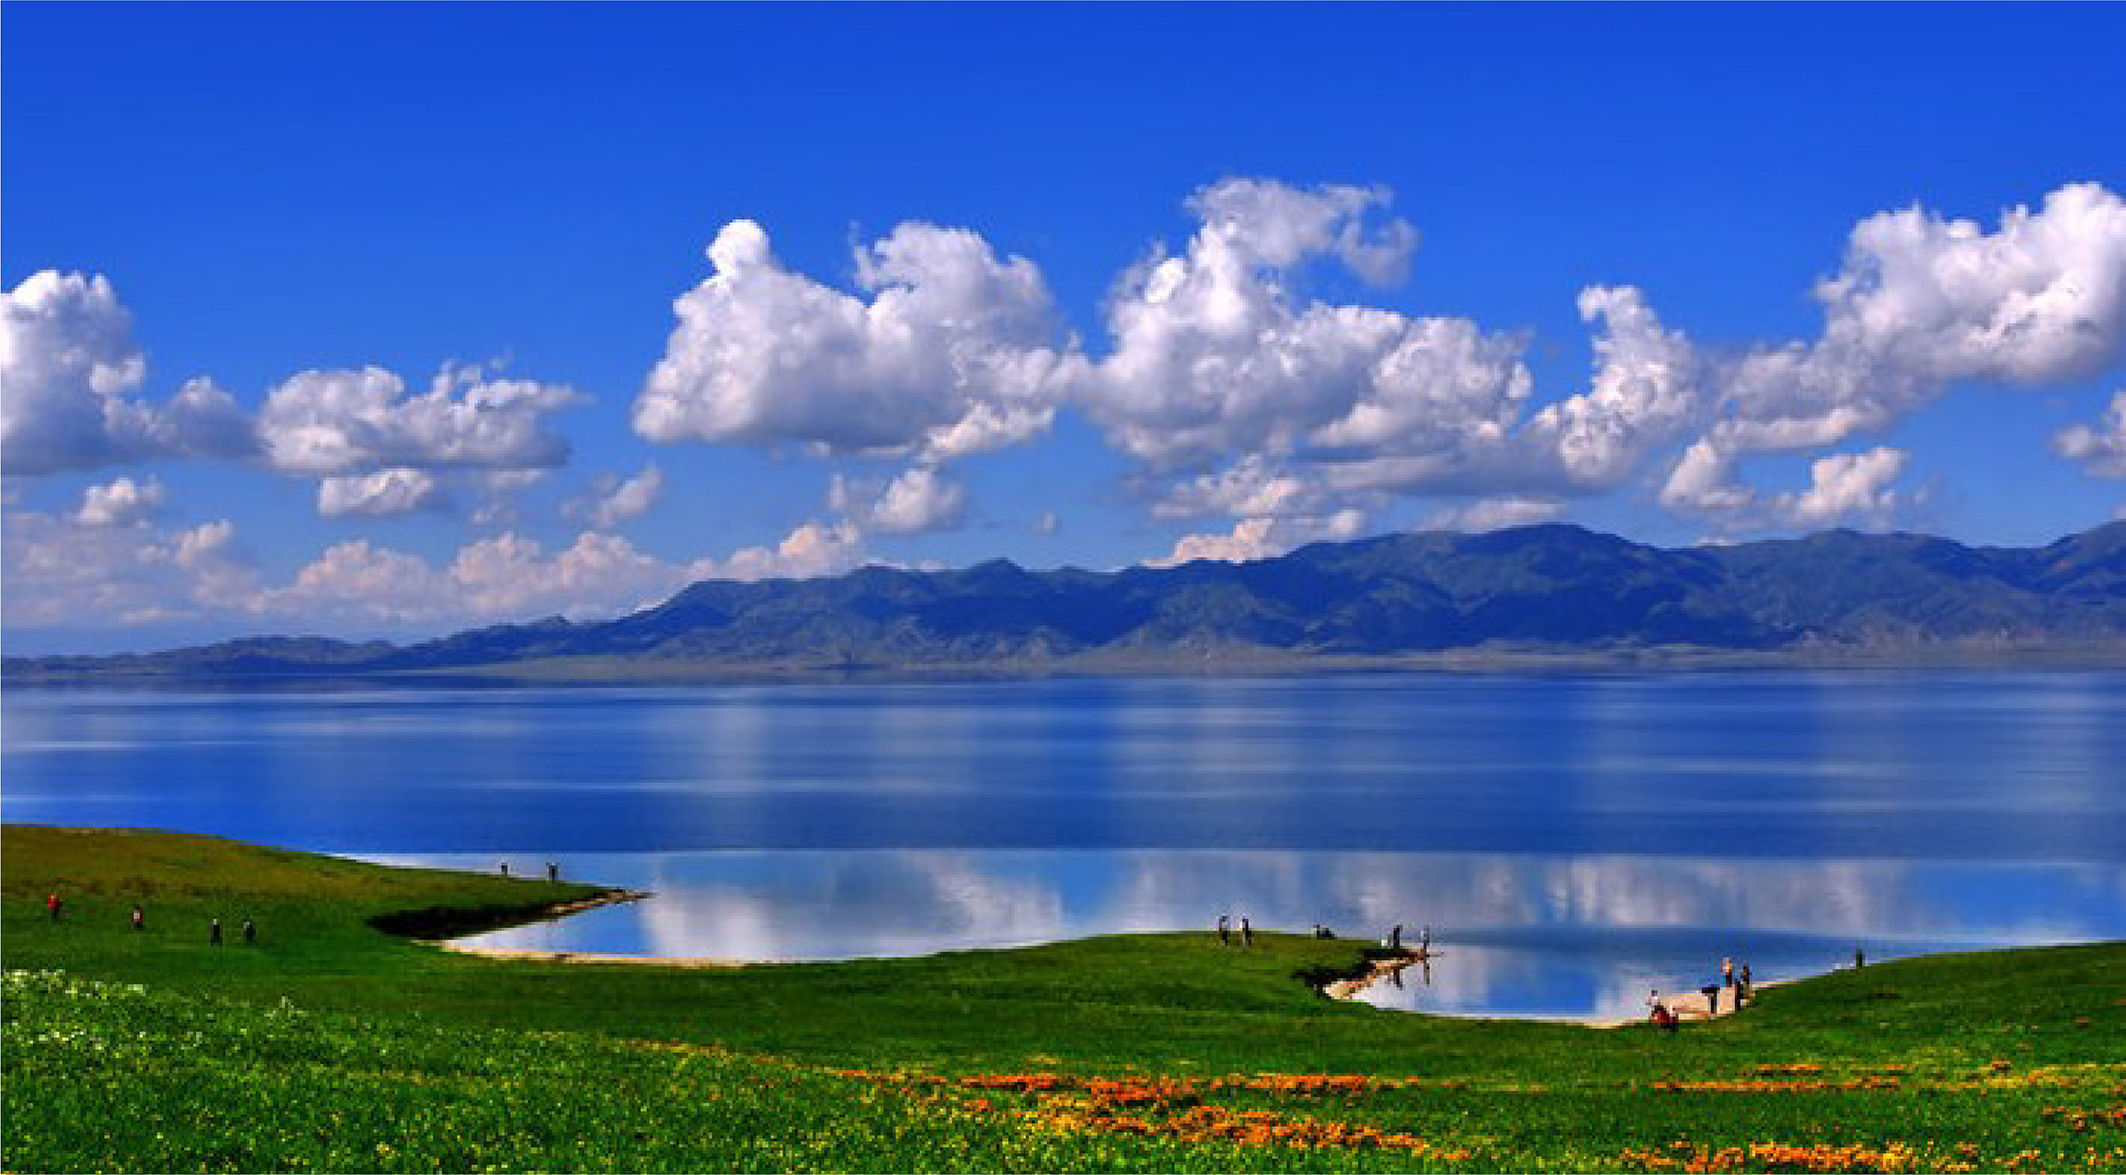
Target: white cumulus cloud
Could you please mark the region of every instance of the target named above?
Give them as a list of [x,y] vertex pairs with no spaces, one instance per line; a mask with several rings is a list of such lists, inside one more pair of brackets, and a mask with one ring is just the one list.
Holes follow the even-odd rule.
[[436,573],[424,559],[359,539],[335,544],[297,572],[291,585],[262,594],[255,603],[256,611],[283,614],[329,615],[342,624],[352,621],[387,624],[430,621],[454,606],[446,579]]
[[742,548],[723,560],[702,560],[693,565],[694,577],[754,580],[777,578],[808,578],[847,572],[862,563],[861,533],[851,522],[829,524],[809,521],[797,527],[776,545]]
[[272,389],[257,418],[267,463],[279,471],[306,474],[345,474],[391,467],[522,469],[551,467],[567,458],[567,441],[546,427],[546,414],[579,402],[580,397],[568,388],[529,381],[492,378],[475,366],[447,367],[431,381],[428,392],[410,395],[400,376],[380,368],[302,372]]
[[1660,491],[1661,503],[1675,509],[1715,512],[1740,510],[1755,501],[1755,490],[1733,480],[1734,453],[1709,437],[1691,443],[1674,464]]
[[225,519],[174,529],[159,527],[146,517],[84,519],[81,512],[59,515],[25,511],[10,512],[0,534],[7,584],[0,606],[6,627],[63,627],[96,624],[136,625],[222,614],[240,608],[256,587],[256,572],[238,548],[234,524]]
[[1200,226],[1179,255],[1156,252],[1125,275],[1107,310],[1112,349],[1077,381],[1077,400],[1115,446],[1144,464],[1135,482],[1159,517],[1226,516],[1238,520],[1230,532],[1187,535],[1165,559],[1262,557],[1311,539],[1337,536],[1340,528],[1408,492],[1471,493],[1522,480],[1554,487],[1563,479],[1556,457],[1515,441],[1532,389],[1523,334],[1487,331],[1468,318],[1412,316],[1377,307],[1308,301],[1300,291],[1313,270],[1338,266],[1372,282],[1399,279],[1417,238],[1408,223],[1385,215],[1386,190],[1336,186],[1299,188],[1264,180],[1234,179],[1203,189],[1188,203]]
[[1703,398],[1703,363],[1695,347],[1679,332],[1667,330],[1636,288],[1595,286],[1584,289],[1577,300],[1582,319],[1603,324],[1594,341],[1596,367],[1590,389],[1542,409],[1530,422],[1527,432],[1573,479],[1590,486],[1610,485],[1632,470],[1650,451],[1671,441],[1696,416]]
[[[6,294],[5,328],[0,339],[0,462],[10,474],[44,474],[165,458],[200,457],[248,461],[285,474],[341,476],[450,467],[505,469],[545,468],[565,461],[569,447],[546,426],[545,415],[582,399],[569,389],[528,381],[494,378],[475,367],[447,367],[422,394],[410,394],[398,375],[379,369],[300,372],[272,390],[256,416],[246,413],[229,393],[207,378],[192,379],[160,405],[141,398],[147,364],[132,336],[132,318],[106,277],[42,271]],[[320,489],[320,501],[348,502],[356,487],[349,483]]]
[[1052,419],[1060,375],[1074,363],[1039,269],[1023,257],[1000,259],[982,238],[964,230],[911,222],[855,253],[860,296],[845,293],[784,268],[772,253],[765,229],[750,219],[726,224],[707,251],[715,273],[673,304],[679,322],[634,407],[635,430],[649,439],[797,443],[835,452],[910,453],[934,462],[1014,443],[1046,429]]
[[1416,529],[1428,531],[1448,531],[1479,534],[1510,527],[1548,521],[1562,513],[1564,503],[1554,500],[1510,496],[1486,499],[1434,513]]
[[363,538],[332,544],[278,585],[265,581],[238,543],[235,524],[223,519],[187,527],[161,527],[150,518],[85,522],[78,511],[55,514],[10,510],[0,536],[8,591],[0,599],[0,618],[9,628],[65,628],[90,623],[130,626],[183,622],[237,633],[268,628],[350,634],[394,630],[421,636],[475,625],[514,622],[556,613],[578,620],[604,618],[655,604],[695,579],[809,577],[847,571],[861,562],[861,534],[853,525],[807,522],[773,545],[740,549],[726,558],[673,563],[642,551],[622,537],[590,529],[556,550],[514,532],[473,540],[440,562]]
[[550,471],[542,469],[487,471],[470,476],[478,498],[471,515],[473,524],[485,527],[508,527],[517,524],[520,516],[520,498],[523,493],[546,479]]
[[1256,180],[1229,180],[1200,192],[1189,205],[1203,223],[1181,256],[1153,256],[1127,273],[1107,313],[1114,349],[1081,380],[1081,401],[1121,449],[1158,467],[1201,466],[1240,454],[1321,456],[1345,460],[1496,443],[1511,425],[1530,389],[1519,336],[1486,333],[1464,318],[1414,318],[1372,307],[1300,302],[1291,287],[1299,269],[1328,260],[1364,261],[1362,272],[1379,275],[1399,266],[1415,236],[1400,220],[1369,230],[1361,218],[1387,198],[1380,190],[1333,187],[1305,191]]
[[1781,495],[1774,502],[1774,510],[1785,520],[1802,526],[1821,526],[1848,520],[1874,524],[1884,524],[1902,503],[1899,494],[1888,486],[1902,472],[1908,456],[1904,451],[1884,446],[1861,453],[1833,454],[1814,461],[1811,466],[1811,484],[1805,492]]
[[598,529],[607,530],[647,512],[659,498],[664,484],[664,473],[655,465],[649,465],[638,473],[624,479],[612,474],[604,474],[594,479],[587,494],[564,505],[563,510],[568,516],[585,520]]
[[1371,216],[1389,203],[1393,195],[1383,186],[1326,185],[1305,189],[1266,179],[1232,178],[1202,189],[1191,198],[1188,206],[1201,222],[1204,236],[1229,239],[1239,251],[1268,267],[1290,268],[1316,256],[1333,255],[1354,273],[1379,286],[1402,281],[1418,238],[1415,228],[1402,219]]
[[31,275],[5,296],[4,324],[0,324],[0,465],[10,474],[38,474],[91,469],[127,461],[176,456],[243,456],[254,449],[249,426],[231,397],[206,380],[192,380],[164,405],[155,406],[136,397],[146,378],[146,360],[132,338],[132,318],[105,277],[44,271]]
[[448,496],[438,479],[423,470],[407,468],[390,468],[372,474],[328,477],[320,479],[316,507],[319,514],[328,517],[355,516],[383,517],[444,508],[448,502]]
[[1357,509],[1348,509],[1323,517],[1253,517],[1240,519],[1229,532],[1188,534],[1180,537],[1167,555],[1144,561],[1147,567],[1170,567],[1197,560],[1244,562],[1276,557],[1306,543],[1327,539],[1349,539],[1361,533],[1366,517]]
[[1756,348],[1713,373],[1712,422],[1676,464],[1661,495],[1664,503],[1687,508],[1730,510],[1748,506],[1756,496],[1730,479],[1736,459],[1749,452],[1790,451],[1835,444],[1859,432],[1881,430],[1935,399],[1953,381],[1975,378],[2038,386],[2096,372],[2126,348],[2126,202],[2097,184],[2069,184],[2048,194],[2041,209],[2010,208],[1991,233],[1973,221],[1949,218],[1918,208],[1870,216],[1852,229],[1842,270],[1818,284],[1815,293],[1825,312],[1824,332],[1814,341]]
[[1125,276],[1107,313],[1113,351],[1091,364],[1079,385],[1079,400],[1115,446],[1144,463],[1134,483],[1159,517],[1215,516],[1275,522],[1185,538],[1178,551],[1259,554],[1326,534],[1326,520],[1376,512],[1405,496],[1469,497],[1437,516],[1441,526],[1488,526],[1555,515],[1565,497],[1615,488],[1705,423],[1710,385],[1709,362],[1682,333],[1666,327],[1636,287],[1596,285],[1582,290],[1577,309],[1595,329],[1595,366],[1588,389],[1535,410],[1523,333],[1489,330],[1468,318],[1413,316],[1377,307],[1306,301],[1299,292],[1310,269],[1338,265],[1375,281],[1398,277],[1417,235],[1407,224],[1384,216],[1388,193],[1374,188],[1295,188],[1262,180],[1230,180],[1199,192],[1190,204],[1202,225],[1179,256],[1156,253]]
[[1244,518],[1298,514],[1319,509],[1326,496],[1317,480],[1292,473],[1287,464],[1253,453],[1226,468],[1172,482],[1151,508],[1156,516],[1178,518],[1223,515]]
[[956,528],[965,519],[967,498],[964,486],[927,467],[915,467],[902,472],[882,488],[836,474],[830,484],[829,505],[863,529],[895,534],[911,534]]
[[1995,378],[2035,384],[2087,374],[2118,354],[2126,329],[2126,202],[2095,183],[2079,183],[2053,190],[2037,213],[2021,207],[2004,212],[1997,230],[1988,234],[1972,221],[1948,219],[1917,208],[1871,216],[1853,229],[1843,271],[1821,284],[1816,294],[1828,309],[1828,329],[1814,351],[1827,359],[1848,359],[1936,381],[1961,378]]
[[84,526],[100,527],[128,525],[145,520],[160,510],[166,499],[166,489],[160,481],[152,477],[137,481],[129,477],[120,477],[109,483],[89,486],[85,491],[83,502],[74,519]]
[[2096,425],[2078,424],[2060,432],[2054,439],[2055,448],[2064,457],[2083,464],[2092,475],[2110,478],[2126,477],[2126,388],[2114,393],[2107,409]]
[[426,627],[524,619],[549,613],[579,618],[608,617],[657,601],[687,582],[686,570],[647,556],[620,537],[584,531],[570,546],[550,552],[536,541],[511,533],[478,540],[461,547],[446,566],[361,539],[334,544],[298,572],[287,586],[258,593],[247,605],[258,614],[304,617],[330,616],[338,623]]
[[686,573],[642,552],[619,536],[590,531],[580,534],[571,545],[548,556],[538,543],[511,534],[478,541],[461,549],[449,568],[450,578],[477,611],[491,615],[525,615],[557,612],[575,617],[612,615],[657,601],[686,582]]

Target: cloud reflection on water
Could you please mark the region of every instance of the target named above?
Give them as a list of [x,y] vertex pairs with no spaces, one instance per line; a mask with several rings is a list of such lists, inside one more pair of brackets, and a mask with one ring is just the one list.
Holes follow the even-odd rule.
[[[794,851],[576,855],[565,863],[570,875],[654,889],[651,901],[483,937],[487,945],[559,950],[756,959],[828,959],[1009,946],[1125,931],[1210,929],[1219,915],[1248,916],[1258,928],[1299,931],[1323,922],[1347,937],[1376,939],[1401,922],[1408,942],[1432,926],[1439,951],[1429,986],[1417,970],[1366,998],[1384,1005],[1473,1014],[1620,1016],[1641,1011],[1647,987],[1694,988],[1714,974],[1723,954],[1749,960],[1761,980],[1815,973],[1849,962],[1855,942],[1879,959],[1932,950],[2126,937],[2126,869],[2108,865],[1947,863],[1882,860],[1722,860],[1707,858],[1299,851]],[[492,867],[492,861],[424,856],[419,863]]]

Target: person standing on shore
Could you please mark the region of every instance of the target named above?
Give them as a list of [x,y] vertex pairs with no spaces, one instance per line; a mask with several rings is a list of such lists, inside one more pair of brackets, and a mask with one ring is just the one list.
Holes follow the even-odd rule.
[[61,898],[55,891],[49,894],[47,902],[48,914],[51,921],[56,922],[60,920],[63,903]]
[[1723,987],[1734,988],[1735,979],[1734,964],[1731,957],[1724,957],[1722,963]]
[[209,937],[210,945],[220,946],[223,942],[223,935],[221,921],[217,918],[210,920],[210,932]]
[[245,919],[241,928],[242,940],[245,945],[254,945],[256,940],[256,930],[255,923],[250,919]]
[[1217,933],[1221,945],[1230,946],[1230,930],[1229,915],[1221,915],[1218,920]]
[[1252,929],[1249,919],[1243,915],[1240,922],[1243,947],[1252,947]]
[[137,932],[144,931],[144,911],[142,907],[136,904],[131,910],[130,921],[133,930]]
[[1391,931],[1390,940],[1389,945],[1391,949],[1400,950],[1402,946],[1402,941],[1401,943],[1403,928],[1402,924],[1396,924]]
[[548,878],[550,883],[558,883],[558,863],[554,862],[548,862],[546,867]]
[[1673,1010],[1669,1008],[1662,999],[1658,989],[1652,989],[1646,1001],[1650,1011],[1650,1021],[1663,1030],[1673,1032],[1677,1027],[1677,1018]]

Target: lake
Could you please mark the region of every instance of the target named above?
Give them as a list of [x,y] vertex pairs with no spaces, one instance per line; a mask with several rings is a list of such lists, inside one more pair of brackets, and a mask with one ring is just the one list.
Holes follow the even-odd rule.
[[1209,929],[1223,913],[1269,928],[1380,938],[1399,922],[1412,941],[1430,926],[1438,958],[1365,997],[1386,1006],[1464,1014],[1611,1016],[1640,1012],[1647,988],[1697,988],[1731,955],[1766,981],[1851,965],[1856,944],[1876,959],[1937,950],[2126,937],[2126,673],[1780,670],[1546,676],[1446,674],[500,689],[377,687],[242,690],[6,690],[0,697],[0,815],[11,821],[163,827],[387,861],[539,873],[554,860],[569,878],[654,889],[653,900],[485,937],[497,946],[752,959],[825,959],[1023,944],[1113,931]]

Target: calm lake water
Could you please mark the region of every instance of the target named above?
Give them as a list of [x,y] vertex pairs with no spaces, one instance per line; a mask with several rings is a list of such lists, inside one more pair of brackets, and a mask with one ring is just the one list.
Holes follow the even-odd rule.
[[1375,675],[1270,679],[1146,679],[622,689],[364,689],[227,692],[7,690],[0,698],[0,813],[6,820],[174,828],[381,860],[536,873],[557,860],[567,877],[655,889],[655,899],[488,937],[498,946],[757,959],[818,959],[1012,945],[1121,930],[1208,929],[1222,913],[1271,928],[1378,938],[1399,922],[1411,940],[1431,926],[1437,960],[1367,997],[1388,1006],[1471,1014],[1633,1015],[1649,987],[1696,988],[1730,955],[1769,980],[1849,965],[1856,942],[1874,959],[1942,949],[2126,937],[2126,674],[1776,671],[1585,676]]

